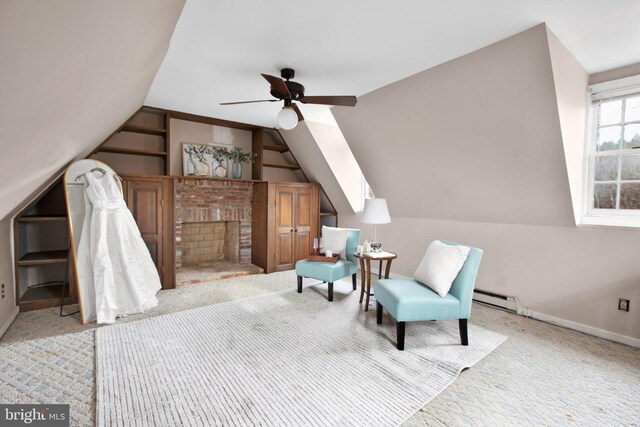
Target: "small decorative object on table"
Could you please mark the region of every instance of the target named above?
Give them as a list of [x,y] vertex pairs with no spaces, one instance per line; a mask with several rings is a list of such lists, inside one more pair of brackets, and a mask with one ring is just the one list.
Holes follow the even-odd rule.
[[332,262],[334,263],[339,261],[340,259],[340,254],[333,254],[329,255],[324,253],[320,253],[319,255],[314,254],[310,255],[303,259],[305,259],[310,261],[323,262]]

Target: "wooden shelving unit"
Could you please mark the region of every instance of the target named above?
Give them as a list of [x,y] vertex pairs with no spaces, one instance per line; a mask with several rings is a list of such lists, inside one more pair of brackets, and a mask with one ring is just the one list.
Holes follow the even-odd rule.
[[132,155],[151,156],[165,158],[167,157],[167,152],[159,152],[143,150],[115,147],[103,147],[99,150],[102,152]]
[[[76,302],[73,287],[69,282],[70,278],[68,260],[69,254],[68,221],[64,199],[63,181],[59,179],[38,198],[23,210],[14,220],[16,300],[21,312],[59,306],[62,302],[69,304]],[[67,284],[63,298],[63,282]]]
[[68,261],[68,250],[57,250],[53,251],[29,252],[18,259],[17,263],[18,266],[32,266],[52,264],[67,263]]
[[281,164],[267,163],[263,163],[263,167],[279,168],[284,169],[297,170],[301,169],[299,165],[295,164]]
[[[139,156],[159,158],[163,160],[163,175],[170,175],[170,133],[169,129],[171,116],[170,112],[160,109],[149,107],[142,107],[118,129],[98,147],[94,150],[93,154],[100,153],[107,153],[128,156]],[[126,134],[135,135],[144,135],[161,138],[161,149],[153,149],[143,148],[135,145],[140,143],[135,136],[129,137],[124,137],[125,141],[130,141],[126,146],[118,145],[114,145],[113,141],[117,138],[122,139]]]
[[157,128],[127,124],[121,130],[121,132],[127,132],[144,134],[162,136],[166,135],[167,130],[162,128]]
[[286,146],[280,146],[264,144],[263,146],[263,150],[272,151],[274,151],[282,153],[290,151],[288,147]]
[[67,215],[50,215],[46,216],[32,215],[30,216],[26,216],[18,217],[14,220],[21,223],[28,223],[51,222],[55,222],[60,221],[67,222]]

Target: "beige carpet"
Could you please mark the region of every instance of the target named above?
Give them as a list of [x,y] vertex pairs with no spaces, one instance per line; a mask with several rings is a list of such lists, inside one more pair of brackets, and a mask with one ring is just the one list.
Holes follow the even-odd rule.
[[[471,369],[463,371],[456,381],[407,421],[405,427],[474,425],[483,426],[602,426],[607,425],[640,426],[640,350],[477,304],[473,304],[471,323],[492,330],[510,338]],[[55,308],[21,313],[0,340],[0,403],[71,403],[72,426],[94,426],[95,422],[94,324],[85,326],[79,324],[75,317],[60,318]],[[188,286],[159,292],[159,306],[142,315],[131,316],[118,322],[125,323],[211,304],[239,299],[296,287],[293,271],[250,276]],[[375,311],[368,311],[364,316],[375,324]],[[355,311],[361,311],[362,307],[356,304]]]
[[406,350],[402,353],[395,348],[395,322],[388,316],[381,327],[363,311],[358,310],[358,295],[348,282],[336,282],[334,302],[328,302],[324,296],[326,285],[307,289],[300,295],[293,290],[209,306],[97,330],[96,337],[97,422],[98,426],[143,426],[147,425],[214,426],[232,425],[325,426],[396,426],[402,423],[454,381],[462,369],[472,366],[502,343],[507,337],[470,324],[470,346],[460,346],[457,320],[409,323]]

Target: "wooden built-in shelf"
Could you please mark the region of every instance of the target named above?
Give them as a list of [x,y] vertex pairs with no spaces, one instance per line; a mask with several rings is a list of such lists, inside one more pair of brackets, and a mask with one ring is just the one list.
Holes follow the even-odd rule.
[[143,106],[140,111],[142,112],[155,114],[164,115],[166,114],[166,110],[161,109],[153,107],[147,106]]
[[284,169],[297,170],[302,168],[298,165],[290,164],[281,164],[267,163],[263,163],[263,167],[280,168]]
[[[28,311],[60,306],[62,300],[62,289],[63,285],[59,282],[54,284],[39,286],[35,286],[27,289],[25,293],[20,297],[19,306],[21,311]],[[77,298],[69,295],[70,291],[69,285],[65,289],[64,304],[72,304],[77,302]]]
[[322,212],[321,211],[320,216],[335,216],[338,214],[335,212]]
[[30,216],[23,216],[14,218],[17,222],[28,223],[44,222],[59,221],[66,221],[68,217],[65,215],[44,215],[40,216],[32,215],[34,216],[28,215]]
[[111,153],[132,155],[149,156],[165,158],[168,156],[166,152],[153,151],[134,149],[117,147],[101,146],[98,151],[101,152]]
[[287,146],[275,145],[270,145],[264,144],[263,147],[264,150],[273,151],[279,152],[282,153],[290,151],[290,150]]
[[123,126],[121,130],[123,132],[127,132],[144,134],[162,136],[166,135],[167,131],[166,129],[158,128],[128,124]]
[[27,253],[18,260],[17,265],[20,266],[30,266],[52,264],[66,263],[68,259],[68,250],[58,250],[54,251],[31,252]]

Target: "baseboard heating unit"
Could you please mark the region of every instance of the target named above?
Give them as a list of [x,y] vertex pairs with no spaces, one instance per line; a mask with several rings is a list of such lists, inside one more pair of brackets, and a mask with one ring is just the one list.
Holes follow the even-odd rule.
[[515,313],[518,313],[518,309],[517,305],[516,298],[477,289],[474,290],[473,300],[478,302],[499,308]]

